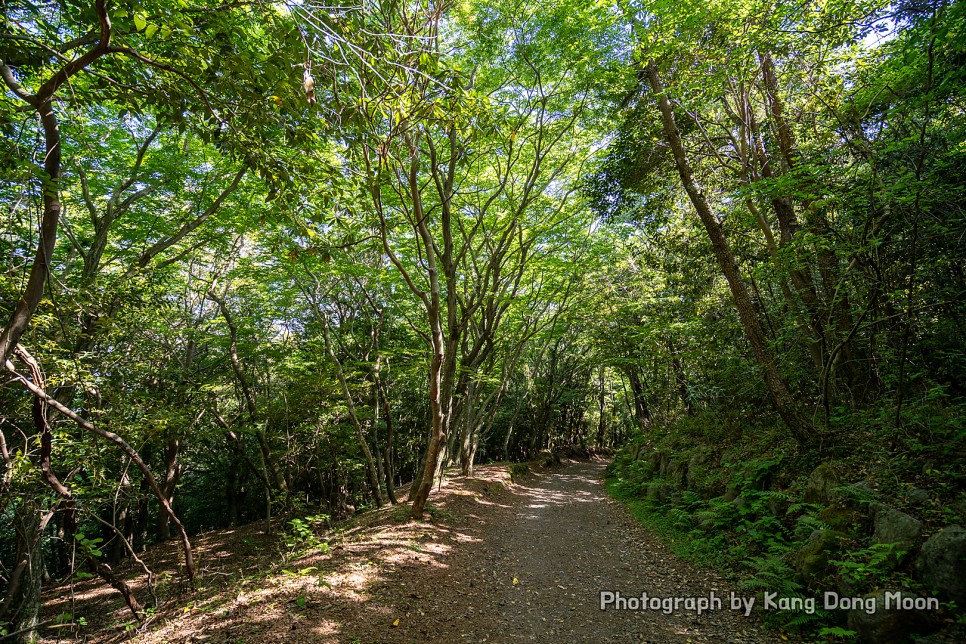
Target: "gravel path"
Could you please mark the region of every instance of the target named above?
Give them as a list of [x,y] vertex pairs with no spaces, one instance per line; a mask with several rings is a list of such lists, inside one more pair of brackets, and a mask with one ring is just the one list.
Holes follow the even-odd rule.
[[[330,551],[314,550],[279,565],[276,545],[255,526],[198,536],[195,543],[205,575],[196,590],[168,601],[134,641],[145,643],[368,644],[383,642],[404,644],[633,642],[760,643],[782,640],[754,619],[730,608],[728,583],[678,560],[661,541],[641,528],[621,505],[607,496],[602,483],[605,462],[571,462],[532,474],[519,484],[509,485],[505,466],[489,465],[479,468],[476,479],[451,478],[430,499],[432,520],[413,522],[405,519],[405,507],[386,508],[359,516],[355,524],[334,535]],[[76,613],[91,621],[84,640],[116,644],[131,637],[123,625],[129,619],[119,598],[94,579],[78,584]],[[725,604],[700,616],[683,606],[664,615],[661,610],[600,610],[601,591],[619,592],[626,598],[708,597],[712,590]],[[68,597],[54,590],[45,609],[51,616],[66,610]],[[172,566],[179,553],[170,543],[154,552]]]
[[[659,540],[642,529],[620,504],[607,497],[602,482],[604,462],[579,462],[534,475],[525,482],[514,486],[508,503],[490,507],[473,518],[479,522],[476,539],[457,548],[444,571],[422,581],[427,592],[412,607],[411,628],[398,629],[389,636],[389,641],[460,642],[761,642],[782,641],[756,622],[729,608],[729,587],[713,575],[680,562]],[[624,597],[708,597],[712,590],[723,599],[723,608],[700,615],[682,607],[668,615],[655,610],[600,610],[600,591],[620,592]]]

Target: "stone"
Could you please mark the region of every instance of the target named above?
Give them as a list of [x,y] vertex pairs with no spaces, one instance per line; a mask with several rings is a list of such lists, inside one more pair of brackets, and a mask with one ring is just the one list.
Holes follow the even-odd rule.
[[876,509],[874,521],[873,544],[898,544],[899,549],[908,553],[915,549],[922,535],[922,523],[908,514],[887,506]]
[[949,505],[950,508],[956,513],[957,513],[962,520],[966,521],[966,496],[963,496],[958,499]]
[[947,527],[930,537],[922,547],[916,562],[917,573],[924,585],[938,596],[955,601],[958,606],[966,606],[966,528],[956,525]]
[[693,489],[701,486],[703,477],[706,473],[706,465],[709,459],[709,453],[702,449],[698,449],[691,456],[688,462],[687,474],[686,479],[688,486]]
[[847,627],[858,634],[859,641],[877,644],[898,644],[908,642],[911,635],[930,630],[929,620],[924,614],[915,610],[906,610],[890,607],[887,611],[885,597],[886,593],[912,599],[918,597],[912,593],[890,589],[881,589],[863,596],[863,600],[874,599],[876,608],[870,612],[862,608],[851,608],[847,616]]
[[907,496],[910,501],[917,504],[923,504],[929,501],[929,494],[927,491],[920,488],[912,488],[909,492]]
[[776,495],[769,498],[768,503],[768,507],[770,512],[774,517],[779,518],[784,517],[789,506],[787,499],[781,496]]
[[668,466],[666,472],[666,479],[673,485],[679,487],[683,487],[686,480],[688,461],[671,461]]
[[862,517],[852,510],[840,504],[833,504],[822,509],[818,515],[818,519],[834,530],[844,532],[850,532],[862,523]]
[[699,448],[690,457],[688,461],[685,481],[687,488],[696,492],[707,499],[721,493],[716,490],[716,479],[714,475],[714,455],[703,448]]
[[821,464],[809,475],[806,486],[805,493],[805,501],[811,503],[817,503],[826,504],[830,502],[834,495],[833,490],[841,485],[840,479],[830,465],[826,464]]
[[844,534],[831,530],[815,530],[802,548],[791,557],[791,561],[806,585],[813,587],[820,585],[833,571],[833,567],[829,562],[839,552]]

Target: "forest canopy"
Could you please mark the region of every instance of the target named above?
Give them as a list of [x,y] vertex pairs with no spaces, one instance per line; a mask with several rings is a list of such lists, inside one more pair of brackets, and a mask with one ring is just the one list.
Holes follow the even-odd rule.
[[675,438],[692,444],[739,445],[808,462],[876,451],[901,480],[921,477],[953,502],[963,486],[962,451],[966,366],[964,317],[966,5],[949,1],[713,2],[468,0],[435,2],[362,1],[343,5],[305,1],[7,0],[0,29],[0,365],[0,627],[30,637],[43,589],[87,569],[120,591],[136,615],[143,607],[110,568],[154,542],[179,539],[188,581],[194,574],[190,538],[199,531],[310,511],[337,518],[407,497],[417,518],[445,467],[470,477],[477,462],[526,460],[564,446],[621,448]]

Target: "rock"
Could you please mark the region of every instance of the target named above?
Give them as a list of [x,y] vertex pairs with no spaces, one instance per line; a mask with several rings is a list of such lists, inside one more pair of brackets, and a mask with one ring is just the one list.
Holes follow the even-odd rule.
[[733,487],[728,487],[722,499],[726,502],[732,502],[739,496],[740,492],[739,488],[731,486]]
[[923,504],[929,501],[929,495],[927,491],[920,488],[912,488],[908,493],[907,497],[911,502],[919,504]]
[[848,532],[857,526],[862,525],[862,517],[857,513],[839,504],[834,504],[822,509],[818,515],[818,519],[829,526],[833,530],[844,532]]
[[691,456],[688,462],[687,479],[689,486],[697,486],[700,482],[700,476],[704,473],[704,469],[709,457],[708,452],[703,449],[697,449]]
[[789,506],[788,500],[782,496],[774,495],[768,499],[768,507],[770,512],[774,517],[779,518],[784,517]]
[[809,538],[803,547],[791,556],[791,561],[806,585],[817,586],[834,571],[829,561],[839,552],[843,537],[841,533],[831,530],[816,530]]
[[864,596],[863,599],[875,599],[875,609],[870,611],[863,608],[854,608],[848,611],[847,622],[848,628],[858,634],[859,641],[875,644],[898,644],[907,642],[912,634],[929,630],[929,620],[921,613],[914,610],[904,610],[893,607],[886,609],[885,594],[900,595],[904,598],[916,598],[915,594],[891,589],[882,589]]
[[658,458],[658,470],[659,474],[662,478],[666,476],[668,472],[668,467],[670,463],[670,459],[668,454],[660,451]]
[[945,528],[928,539],[922,547],[916,563],[918,576],[925,586],[940,596],[954,601],[960,606],[966,606],[966,528],[956,525]]
[[658,498],[661,503],[665,503],[669,500],[674,488],[668,485],[660,485],[658,492]]
[[913,638],[912,644],[960,644],[966,641],[966,624],[955,624],[947,627],[936,633],[925,636]]
[[887,507],[881,507],[875,513],[874,523],[873,544],[899,544],[899,549],[908,553],[915,549],[922,535],[922,523],[910,515],[895,509]]
[[666,477],[675,487],[683,487],[685,483],[687,474],[688,462],[686,461],[671,461],[668,466],[666,472]]
[[811,503],[816,503],[827,504],[832,500],[833,494],[833,490],[841,485],[839,478],[830,465],[826,464],[821,464],[810,474],[806,484],[805,495],[805,501]]

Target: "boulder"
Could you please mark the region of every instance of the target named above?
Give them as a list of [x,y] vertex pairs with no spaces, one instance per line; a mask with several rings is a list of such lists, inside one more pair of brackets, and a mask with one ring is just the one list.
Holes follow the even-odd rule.
[[834,496],[833,490],[841,485],[840,479],[830,465],[826,464],[822,464],[815,468],[808,478],[805,491],[805,501],[811,503],[817,503],[826,504],[830,502]]
[[671,460],[666,471],[666,477],[673,486],[680,487],[684,487],[687,475],[688,461],[679,461]]
[[922,523],[908,514],[887,506],[881,506],[876,509],[874,521],[873,544],[898,544],[899,548],[907,553],[913,551],[918,544],[922,534]]
[[782,496],[778,495],[773,495],[768,500],[768,507],[770,512],[774,517],[779,518],[783,517],[786,515],[789,505],[788,500]]
[[966,496],[961,496],[960,498],[950,504],[948,507],[959,516],[962,520],[966,521]]
[[867,610],[863,608],[852,608],[848,613],[847,620],[848,628],[857,633],[859,641],[875,644],[898,644],[908,642],[912,634],[930,631],[929,620],[923,613],[913,610],[905,610],[894,607],[886,608],[885,594],[900,595],[904,598],[916,598],[915,594],[891,589],[882,589],[864,596],[864,600],[875,599],[875,610]]
[[668,475],[668,468],[670,464],[670,458],[668,454],[664,452],[660,452],[658,456],[658,470],[659,474],[662,478]]
[[916,563],[917,574],[926,587],[941,597],[955,601],[958,606],[966,606],[966,528],[956,525],[945,528],[928,539],[922,547]]
[[863,517],[855,511],[843,505],[837,503],[823,508],[818,515],[818,519],[834,530],[844,532],[850,532],[862,524]]
[[686,480],[689,489],[699,489],[703,486],[707,468],[706,467],[709,457],[709,453],[702,449],[698,449],[691,456],[688,462]]
[[930,497],[928,492],[923,489],[914,487],[908,492],[907,496],[911,503],[922,504],[928,502]]
[[818,587],[833,571],[833,567],[829,562],[839,553],[844,535],[832,530],[815,530],[802,548],[791,556],[791,562],[807,586]]

